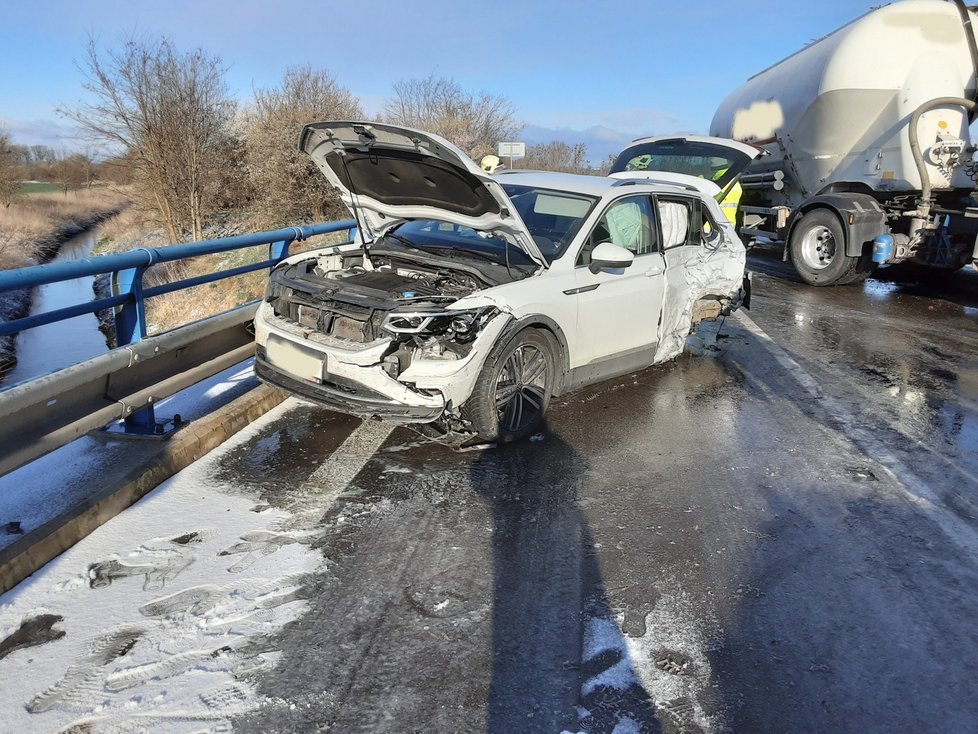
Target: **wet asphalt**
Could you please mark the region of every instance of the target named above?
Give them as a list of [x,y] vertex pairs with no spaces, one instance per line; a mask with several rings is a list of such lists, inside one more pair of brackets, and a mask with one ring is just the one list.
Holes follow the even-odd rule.
[[[806,286],[771,252],[749,257],[755,275],[751,323],[735,318],[705,328],[684,355],[672,362],[555,400],[542,435],[518,445],[463,454],[429,443],[404,428],[394,431],[320,520],[323,568],[305,583],[310,612],[258,648],[283,651],[276,668],[259,681],[267,703],[235,724],[236,731],[427,732],[975,732],[978,726],[978,388],[978,274],[969,271],[928,283],[895,272],[857,286],[818,289]],[[221,460],[221,477],[260,505],[289,506],[298,488],[346,439],[360,422],[310,407],[294,410]]]

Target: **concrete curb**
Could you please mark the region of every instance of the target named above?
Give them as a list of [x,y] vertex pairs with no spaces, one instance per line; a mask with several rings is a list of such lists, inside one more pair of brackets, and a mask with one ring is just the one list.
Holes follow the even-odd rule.
[[209,415],[190,423],[161,445],[161,451],[133,467],[118,481],[0,551],[0,593],[6,592],[86,536],[133,504],[160,484],[215,448],[286,399],[286,394],[266,385],[260,385]]

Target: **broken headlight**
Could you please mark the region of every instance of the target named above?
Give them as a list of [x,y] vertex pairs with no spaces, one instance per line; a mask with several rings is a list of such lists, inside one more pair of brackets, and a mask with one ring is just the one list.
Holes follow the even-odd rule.
[[381,328],[394,335],[430,336],[447,335],[463,342],[474,338],[484,322],[498,311],[493,307],[477,309],[442,311],[399,311],[388,313]]

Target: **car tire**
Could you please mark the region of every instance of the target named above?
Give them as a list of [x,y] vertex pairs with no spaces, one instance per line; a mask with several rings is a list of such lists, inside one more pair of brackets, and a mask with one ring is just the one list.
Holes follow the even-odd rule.
[[488,442],[507,443],[521,440],[530,436],[540,427],[554,388],[557,374],[558,347],[552,336],[543,329],[527,328],[495,346],[485,362],[470,398],[463,407],[463,413],[481,439]]
[[845,238],[841,223],[834,213],[826,209],[816,209],[802,216],[792,230],[789,241],[789,256],[795,269],[804,282],[816,286],[827,286],[853,282],[869,271],[865,266],[862,257],[852,257],[845,254]]

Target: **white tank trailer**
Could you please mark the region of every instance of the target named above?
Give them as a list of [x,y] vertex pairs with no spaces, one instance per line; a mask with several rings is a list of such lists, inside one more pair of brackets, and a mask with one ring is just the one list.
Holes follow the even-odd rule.
[[957,0],[905,0],[877,8],[749,79],[720,105],[711,124],[711,135],[754,143],[770,154],[756,158],[740,180],[744,191],[737,219],[743,235],[786,243],[785,254],[805,281],[818,286],[853,282],[867,275],[876,264],[906,262],[953,270],[977,259],[978,201],[974,197],[978,175],[978,156],[968,130],[978,114],[976,75],[978,68],[978,8]]

